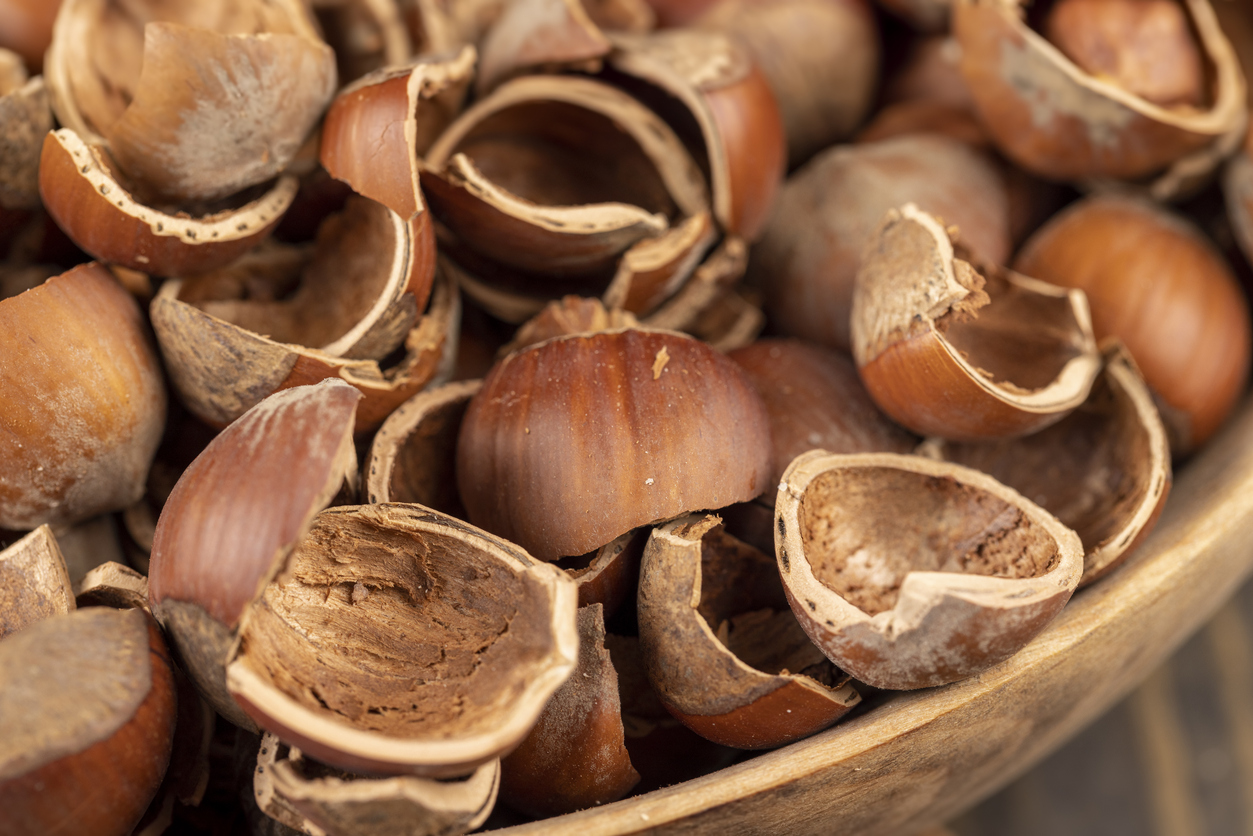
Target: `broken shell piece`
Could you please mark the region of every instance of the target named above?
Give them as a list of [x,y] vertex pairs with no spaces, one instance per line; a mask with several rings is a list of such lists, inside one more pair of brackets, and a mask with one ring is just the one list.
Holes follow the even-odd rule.
[[6,66],[6,56],[12,59],[14,54],[0,49],[0,209],[33,209],[40,205],[38,178],[39,159],[44,137],[53,126],[47,90],[41,75],[28,80],[18,61],[15,66]]
[[154,538],[150,563],[150,595],[154,613],[168,630],[185,669],[210,704],[231,721],[248,729],[254,725],[227,694],[224,669],[234,636],[250,602],[278,568],[272,564],[292,552],[311,518],[342,492],[355,489],[356,457],[352,441],[352,425],[360,393],[344,382],[332,380],[282,391],[270,396],[217,436],[183,473],[162,510]]
[[4,379],[4,397],[0,403],[0,528],[27,530],[43,524],[73,523],[132,504],[143,494],[145,477],[158,445],[165,416],[166,396],[160,364],[137,304],[102,266],[94,263],[79,266],[17,296],[0,300],[0,379]]
[[454,836],[476,829],[486,820],[495,802],[500,782],[500,761],[493,760],[475,770],[468,778],[452,781],[405,776],[375,778],[335,770],[313,760],[268,733],[262,736],[253,783],[256,800],[261,810],[278,821],[315,836],[382,836],[387,833],[408,836]]
[[785,335],[804,338],[847,351],[850,347],[849,322],[856,275],[865,245],[888,210],[911,202],[960,229],[961,239],[979,258],[997,264],[1005,263],[1011,254],[1008,193],[990,157],[951,138],[931,135],[897,137],[873,143],[837,146],[820,153],[788,179],[781,191],[777,208],[759,244],[753,249],[749,281],[762,289],[772,322]]
[[974,440],[1022,435],[1056,422],[1084,401],[1101,366],[1084,294],[990,267],[982,274],[955,252],[950,235],[935,218],[910,205],[890,211],[867,245],[857,277],[851,324],[854,357],[868,392],[885,412],[912,432],[958,440]]
[[221,269],[184,280],[178,297],[213,316],[276,341],[311,347],[330,355],[352,359],[381,359],[399,347],[426,306],[435,274],[434,237],[426,212],[405,220],[379,203],[352,195],[342,211],[323,222],[312,250],[274,244],[257,250]]
[[89,145],[75,132],[64,127],[45,136],[39,166],[40,195],[48,212],[77,245],[97,259],[155,275],[185,275],[214,269],[232,261],[271,233],[298,192],[298,178],[284,175],[260,195],[241,205],[193,217],[181,212],[167,212],[141,203],[116,179],[99,145]]
[[456,441],[464,414],[470,400],[483,384],[481,380],[451,382],[419,392],[395,410],[384,422],[375,436],[365,468],[366,499],[371,504],[393,502],[416,503],[465,520],[466,514],[457,491],[455,460]]
[[662,234],[674,219],[694,215],[709,207],[701,173],[673,131],[632,97],[599,81],[571,76],[531,76],[512,80],[468,109],[428,151],[422,183],[434,212],[459,240],[482,255],[514,269],[565,278],[610,275],[622,253],[638,241]]
[[181,204],[222,198],[277,176],[288,165],[334,95],[336,80],[333,51],[323,42],[303,36],[278,33],[259,35],[227,35],[172,23],[151,23],[144,27],[143,67],[128,106],[119,118],[103,130],[111,156],[145,199]]
[[666,331],[624,329],[558,337],[507,356],[490,371],[466,412],[457,445],[457,482],[471,520],[523,546],[544,560],[587,553],[636,527],[704,508],[717,508],[758,495],[768,486],[771,467],[767,418],[759,397],[731,360],[689,336]]
[[789,608],[772,558],[722,532],[717,517],[688,516],[655,529],[644,554],[639,591],[640,647],[651,681],[665,707],[684,724],[707,739],[736,748],[771,748],[805,737],[830,726],[861,700],[844,675],[809,640]]
[[[403,340],[404,358],[385,368],[376,360],[340,358],[315,349],[273,340],[215,317],[180,299],[184,280],[165,281],[151,307],[152,322],[174,385],[191,412],[211,426],[224,427],[273,391],[330,378],[340,378],[358,388],[365,398],[357,412],[357,432],[363,433],[378,427],[395,408],[443,374],[452,361],[460,302],[451,283],[437,274],[428,311],[418,319]],[[415,252],[412,243],[403,240],[397,251]]]
[[237,649],[227,667],[227,685],[233,697],[259,725],[328,764],[355,771],[447,777],[463,775],[512,750],[528,733],[551,694],[571,674],[577,650],[575,589],[560,571],[465,523],[419,506],[391,504],[332,508],[322,511],[242,619]]
[[786,472],[778,494],[776,551],[779,568],[792,610],[808,634],[830,659],[857,679],[879,688],[912,689],[944,684],[971,676],[1008,658],[1044,628],[1071,597],[1083,570],[1083,547],[1077,535],[1039,507],[991,477],[954,464],[895,454],[836,455],[814,450],[797,458]]
[[961,65],[982,120],[1003,152],[1026,170],[1045,177],[1070,180],[1159,178],[1152,188],[1155,198],[1168,198],[1217,166],[1243,138],[1246,124],[1246,83],[1232,48],[1221,29],[1208,0],[1184,0],[1189,28],[1204,54],[1209,85],[1203,107],[1157,105],[1127,90],[1112,79],[1087,74],[1030,26],[1021,0],[956,0],[952,28],[962,48]]
[[609,309],[598,300],[574,296],[566,296],[545,306],[541,312],[518,328],[513,340],[500,349],[498,354],[502,357],[528,346],[540,343],[552,338],[572,334],[632,327],[638,327],[639,321],[628,311]]
[[169,762],[176,722],[175,683],[167,647],[155,622],[145,611],[87,608],[42,621],[0,642],[0,679],[7,684],[0,692],[0,737],[6,742],[0,757],[0,804],[8,832],[27,834],[130,834],[157,792]]
[[55,537],[48,525],[43,525],[0,551],[0,640],[29,626],[48,617],[69,612],[76,608],[74,596],[67,570]]
[[1111,572],[1150,533],[1163,507],[1171,484],[1171,460],[1165,431],[1148,389],[1126,350],[1117,344],[1107,352],[1104,370],[1085,403],[1055,425],[1024,438],[996,443],[962,444],[933,440],[926,444],[926,453],[989,474],[1038,503],[1078,534],[1085,548],[1083,586]]
[[46,76],[59,122],[91,144],[106,143],[145,201],[158,194],[177,202],[218,198],[272,178],[286,166],[320,116],[335,89],[334,54],[319,37],[307,4],[294,0],[257,4],[230,2],[190,6],[146,1],[129,4],[124,12],[104,0],[65,0],[48,54]]
[[604,620],[601,605],[582,606],[578,612],[579,648],[578,663],[569,679],[555,692],[528,737],[501,762],[501,801],[518,810],[536,817],[558,815],[615,801],[625,796],[641,778],[632,766],[625,744],[617,674],[605,646]]
[[452,57],[422,59],[411,65],[379,70],[344,88],[330,105],[321,132],[320,160],[328,173],[350,185],[358,193],[381,203],[405,219],[425,208],[419,184],[418,162],[459,111],[474,68],[475,50],[467,46]]
[[648,527],[642,527],[617,538],[589,555],[563,559],[557,563],[574,582],[578,591],[580,608],[596,604],[604,607],[604,618],[610,618],[616,614],[624,602],[633,598],[638,584],[640,562],[648,534]]
[[102,606],[118,609],[138,609],[149,610],[148,582],[146,577],[133,569],[116,562],[110,561],[101,564],[88,572],[75,587],[75,599],[79,607]]
[[[652,97],[644,90],[633,90],[648,103],[657,97],[678,99],[683,113],[674,112],[681,135],[696,146],[708,170],[714,216],[723,232],[752,242],[759,238],[770,216],[785,171],[787,142],[779,109],[770,86],[745,49],[724,33],[696,30],[668,30],[641,36],[616,35],[609,63],[614,70],[654,88]],[[673,102],[657,101],[661,113],[677,111]]]

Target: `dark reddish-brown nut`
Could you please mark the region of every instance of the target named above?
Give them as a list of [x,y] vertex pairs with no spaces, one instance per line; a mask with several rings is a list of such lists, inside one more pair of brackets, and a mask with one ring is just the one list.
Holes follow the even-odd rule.
[[639,593],[640,650],[656,693],[668,710],[689,728],[709,740],[738,748],[771,748],[805,737],[833,724],[861,700],[846,674],[836,669],[806,635],[789,608],[773,558],[720,531],[718,517],[692,515],[655,529],[643,556]]
[[293,0],[261,4],[223,3],[207,9],[142,0],[124,14],[97,0],[65,0],[48,54],[46,76],[59,122],[89,143],[106,145],[115,163],[141,201],[182,204],[222,198],[273,178],[291,161],[333,96],[336,84],[334,53],[321,39],[306,4]]
[[536,817],[558,815],[622,799],[641,779],[631,763],[625,744],[617,674],[606,649],[602,606],[596,604],[579,608],[579,659],[570,679],[556,691],[527,738],[501,762],[501,801],[518,810]]
[[902,65],[885,82],[882,96],[885,104],[922,100],[946,104],[955,109],[972,111],[974,106],[966,81],[960,70],[961,47],[952,36],[944,34],[921,37],[914,42]]
[[96,258],[155,275],[183,275],[215,269],[232,261],[270,234],[290,205],[299,187],[296,177],[282,176],[260,196],[237,206],[210,213],[197,215],[165,211],[141,203],[115,178],[100,146],[87,144],[76,132],[64,127],[48,134],[43,143],[39,169],[40,195],[49,214],[77,245]]
[[457,469],[459,489],[471,520],[546,559],[583,554],[636,527],[700,509],[716,508],[755,497],[768,487],[772,469],[768,419],[759,397],[732,361],[691,337],[670,332],[627,329],[554,338],[507,356],[493,368],[467,410],[458,442]]
[[[357,431],[363,433],[378,427],[396,407],[448,371],[453,361],[452,345],[460,305],[456,290],[447,276],[436,275],[428,309],[403,337],[403,358],[385,368],[379,360],[338,356],[314,348],[275,340],[214,316],[180,298],[186,282],[175,278],[164,283],[150,307],[153,325],[172,380],[184,403],[198,418],[215,427],[224,426],[272,392],[336,377],[354,385],[366,397],[357,411]],[[376,250],[367,257],[389,277],[384,284],[398,290],[407,287],[403,277],[421,275],[421,262],[430,257],[428,212],[413,216],[419,227],[403,223],[385,224],[390,242],[383,253]],[[395,334],[395,321],[382,316],[378,335]],[[402,294],[393,311],[407,317],[413,310]],[[388,213],[393,222],[400,216]]]
[[574,664],[576,591],[564,575],[512,545],[416,504],[326,507],[356,473],[352,428],[358,392],[338,381],[276,393],[223,431],[186,472],[162,511],[151,558],[153,610],[166,622],[197,686],[222,714],[268,730],[319,760],[348,771],[445,777],[466,774],[517,745]]
[[453,836],[475,830],[485,822],[494,805],[500,784],[500,762],[494,759],[475,770],[467,779],[441,780],[413,776],[373,777],[336,770],[309,758],[267,733],[262,736],[253,779],[253,793],[259,809],[276,821],[300,833],[323,833],[341,836],[371,836],[384,833],[411,836]]
[[[1099,36],[1100,28],[1075,19],[1086,5],[1099,5],[1107,13],[1125,3],[1076,4],[1060,0],[1044,18],[1059,42],[1056,47],[1031,27],[1020,0],[956,0],[952,28],[962,47],[962,67],[981,117],[1001,150],[1024,169],[1047,178],[1081,181],[1106,178],[1132,180],[1153,177],[1152,193],[1166,198],[1190,187],[1226,157],[1243,137],[1246,120],[1246,83],[1230,44],[1221,29],[1208,0],[1161,3],[1172,19],[1165,27],[1199,53],[1204,70],[1200,95],[1190,104],[1151,79],[1133,80],[1093,58],[1104,50],[1083,45],[1081,40]],[[1157,45],[1142,65],[1171,74],[1186,71]],[[1124,48],[1114,64],[1125,61],[1135,35],[1124,29],[1112,37]],[[1159,104],[1143,94],[1167,96]],[[1130,69],[1131,76],[1142,75],[1141,69]],[[1080,65],[1065,56],[1073,52]],[[1098,72],[1085,72],[1084,62]]]
[[369,74],[341,90],[329,107],[321,132],[320,159],[327,172],[350,185],[355,192],[383,204],[405,219],[425,208],[419,183],[419,160],[458,112],[473,71],[475,52],[469,46],[447,60],[422,60],[404,67],[392,67]]
[[90,608],[44,620],[0,642],[0,718],[0,737],[6,742],[0,754],[0,806],[4,811],[4,832],[18,834],[125,836],[130,833],[156,794],[169,761],[176,720],[175,687],[169,654],[156,623],[144,611]]
[[1214,433],[1232,410],[1245,386],[1250,364],[1250,321],[1247,301],[1223,257],[1202,233],[1180,215],[1145,201],[1113,196],[1094,196],[1081,201],[1059,214],[1029,239],[1014,262],[1015,269],[1050,282],[1083,290],[1089,298],[1096,338],[1117,337],[1126,345],[1158,399],[1176,456],[1194,449]]
[[1105,351],[1105,366],[1087,401],[1068,416],[1045,430],[1019,439],[994,443],[966,444],[929,440],[920,452],[985,472],[1038,503],[1078,534],[1085,550],[1081,587],[1101,578],[1117,567],[1152,530],[1164,505],[1172,482],[1170,453],[1165,430],[1148,389],[1122,344],[1115,343]]
[[783,187],[778,206],[760,243],[753,249],[749,279],[764,291],[766,311],[781,332],[845,350],[850,348],[849,328],[854,284],[863,247],[887,210],[911,201],[959,228],[962,241],[983,260],[998,264],[1007,261],[1011,249],[1007,217],[1007,193],[990,158],[954,139],[931,135],[902,137],[863,145],[838,146],[821,153],[791,177]]
[[43,525],[0,551],[0,640],[49,617],[70,612],[75,609],[75,598],[70,579],[55,536],[47,525]]
[[1084,402],[1101,366],[1086,300],[1081,292],[986,266],[982,274],[954,248],[949,234],[935,218],[910,204],[889,212],[867,244],[854,295],[852,324],[853,354],[866,389],[881,409],[912,432],[958,440],[976,440],[1024,435],[1050,425]]
[[92,263],[73,269],[15,297],[0,301],[0,377],[4,391],[0,412],[0,528],[27,530],[44,523],[72,523],[132,504],[143,494],[145,477],[160,440],[165,415],[166,395],[158,359],[137,304],[102,266]]
[[855,365],[847,355],[798,340],[772,338],[762,339],[728,354],[744,371],[761,396],[770,417],[775,469],[772,481],[777,482],[791,460],[801,453],[818,447],[836,453],[911,452],[917,443],[917,438],[889,420],[872,401],[862,384]]
[[714,218],[724,232],[751,242],[759,239],[768,221],[786,169],[787,141],[779,108],[766,77],[744,46],[715,31],[669,30],[642,36],[617,35],[609,66],[654,88],[653,96],[640,89],[635,92],[674,110],[670,97],[678,100],[686,114],[677,117],[679,130],[687,134],[693,121],[700,136],[690,138],[699,144],[708,170]]
[[780,487],[777,503],[777,560],[791,607],[807,633],[831,660],[855,678],[879,688],[912,689],[944,684],[971,676],[1008,658],[1046,626],[1071,597],[1083,570],[1083,548],[1077,535],[1039,507],[986,474],[921,457],[890,454],[837,455],[814,450],[794,460]]
[[[53,126],[47,90],[42,77],[29,78],[16,54],[0,48],[0,226],[4,225],[3,210],[32,209],[39,207],[38,170],[39,158],[44,136]],[[4,26],[3,15],[0,11],[0,30]]]
[[768,81],[778,105],[787,141],[787,157],[792,168],[822,149],[849,136],[862,121],[872,105],[879,75],[880,37],[871,4],[866,0],[720,0],[697,21],[698,26],[729,32],[742,41]]

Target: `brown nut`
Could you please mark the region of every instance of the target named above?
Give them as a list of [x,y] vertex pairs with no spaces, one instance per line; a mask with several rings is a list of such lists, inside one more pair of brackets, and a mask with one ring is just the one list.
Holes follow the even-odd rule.
[[1250,361],[1250,321],[1247,301],[1224,259],[1198,229],[1177,213],[1147,202],[1118,196],[1093,196],[1078,202],[1056,216],[1026,242],[1014,263],[1015,269],[1059,285],[1082,289],[1089,298],[1096,338],[1118,337],[1127,347],[1157,397],[1176,456],[1194,449],[1216,431],[1235,405],[1246,383]]
[[795,459],[778,491],[776,547],[779,567],[792,609],[808,634],[830,659],[857,679],[879,688],[911,689],[944,684],[973,675],[1009,657],[1041,631],[1069,599],[1082,574],[1083,549],[1078,536],[1038,506],[986,475],[952,464],[893,454],[836,455],[816,450]]
[[[13,53],[0,49],[0,216],[6,210],[33,209],[39,207],[38,172],[39,158],[44,136],[52,127],[52,116],[46,86],[41,76],[28,79],[20,62]],[[0,217],[0,226],[5,226],[4,219]],[[0,28],[4,27],[0,15]]]
[[918,452],[985,472],[1038,503],[1079,535],[1084,547],[1084,572],[1079,586],[1093,583],[1121,564],[1152,530],[1164,506],[1172,483],[1170,453],[1164,428],[1147,387],[1126,350],[1116,342],[1106,349],[1104,368],[1085,403],[1055,425],[1023,438],[994,443],[962,444],[931,439]]
[[[1024,169],[1047,178],[1080,181],[1105,178],[1124,180],[1156,178],[1150,189],[1156,198],[1170,197],[1193,185],[1230,153],[1243,136],[1247,117],[1245,80],[1230,44],[1222,32],[1208,0],[1191,0],[1166,4],[1186,12],[1183,38],[1195,38],[1206,68],[1204,89],[1197,106],[1155,103],[1109,76],[1087,73],[1063,54],[1065,49],[1082,50],[1074,46],[1055,47],[1029,25],[1021,0],[956,0],[952,29],[962,47],[962,67],[981,117],[1003,152]],[[1055,10],[1065,37],[1093,35],[1093,28],[1073,25],[1065,8]],[[1150,58],[1153,66],[1177,68],[1156,48]],[[1117,34],[1120,45],[1125,45],[1128,32]]]
[[937,136],[909,136],[863,145],[837,146],[820,154],[790,177],[782,190],[778,207],[761,241],[752,254],[749,279],[764,291],[766,311],[781,332],[845,350],[851,347],[849,328],[854,285],[863,247],[887,210],[911,201],[959,228],[963,240],[979,257],[993,263],[1005,263],[1011,251],[1007,218],[1007,193],[991,159],[956,140]]
[[720,531],[718,517],[691,515],[654,529],[644,556],[639,591],[640,650],[654,688],[666,709],[700,736],[724,745],[748,749],[773,748],[828,728],[861,700],[844,673],[835,668],[809,640],[788,607],[774,559]]
[[446,777],[466,774],[515,747],[575,663],[575,590],[562,574],[511,545],[446,516],[414,505],[344,506],[322,510],[356,472],[351,432],[358,393],[344,383],[330,382],[277,393],[223,431],[186,472],[162,512],[152,551],[153,608],[169,626],[194,679],[217,709],[266,729],[319,760],[347,771]]
[[950,235],[935,218],[909,203],[899,211],[891,210],[867,244],[854,293],[852,322],[853,354],[866,389],[882,410],[913,432],[959,440],[973,440],[1024,435],[1058,421],[1085,400],[1101,365],[1084,294],[990,267],[981,274],[954,249]]
[[0,301],[0,378],[6,382],[0,410],[0,528],[26,530],[44,523],[71,523],[133,504],[143,493],[145,476],[159,443],[165,415],[166,395],[158,360],[136,303],[106,269],[93,262],[73,269],[15,297]]
[[458,442],[457,473],[461,495],[471,520],[547,559],[587,553],[635,527],[699,509],[716,508],[754,497],[768,487],[771,470],[768,420],[759,397],[734,364],[696,339],[671,332],[625,329],[556,338],[509,355],[493,368],[467,410]]
[[45,53],[51,41],[53,27],[61,2],[57,0],[3,0],[0,4],[0,48],[14,51],[21,57],[32,74],[41,73]]
[[869,0],[720,0],[699,18],[696,25],[728,32],[741,40],[767,79],[778,105],[787,141],[787,159],[794,168],[822,149],[850,135],[870,111],[878,81],[880,58],[880,34]]
[[515,809],[537,817],[557,815],[618,800],[627,794],[640,779],[625,748],[618,678],[605,645],[603,608],[595,603],[578,610],[579,642],[578,663],[570,677],[553,695],[527,739],[501,761],[501,800]]
[[169,761],[176,720],[175,685],[169,654],[156,623],[145,611],[90,608],[50,618],[0,642],[0,678],[7,684],[0,692],[0,734],[6,742],[0,758],[0,797],[7,832],[48,834],[52,836],[87,833],[120,836],[130,833],[156,794]]

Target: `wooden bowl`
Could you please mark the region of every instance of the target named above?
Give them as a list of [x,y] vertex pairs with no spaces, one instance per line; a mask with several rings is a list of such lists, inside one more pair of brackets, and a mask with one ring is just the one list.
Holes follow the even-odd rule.
[[1120,570],[1076,595],[1052,625],[1015,656],[978,676],[948,686],[894,695],[866,713],[815,736],[704,777],[599,808],[501,830],[493,833],[591,836],[648,832],[723,835],[729,833],[812,834],[906,834],[950,819],[1021,775],[1127,694],[1209,618],[1241,585],[1253,566],[1253,404],[1246,402],[1235,420],[1181,471],[1157,529]]

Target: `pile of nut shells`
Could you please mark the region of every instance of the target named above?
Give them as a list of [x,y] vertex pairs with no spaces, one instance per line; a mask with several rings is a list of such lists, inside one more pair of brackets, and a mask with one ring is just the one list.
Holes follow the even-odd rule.
[[999,665],[1039,634],[1077,591],[1116,570],[1153,530],[1177,467],[1220,429],[1247,387],[1252,339],[1246,285],[1253,253],[1253,136],[1248,123],[1253,11],[1211,0],[770,0],[0,0],[0,741],[0,832],[19,834],[455,834],[572,812],[696,777],[874,710],[895,691],[944,686]]

